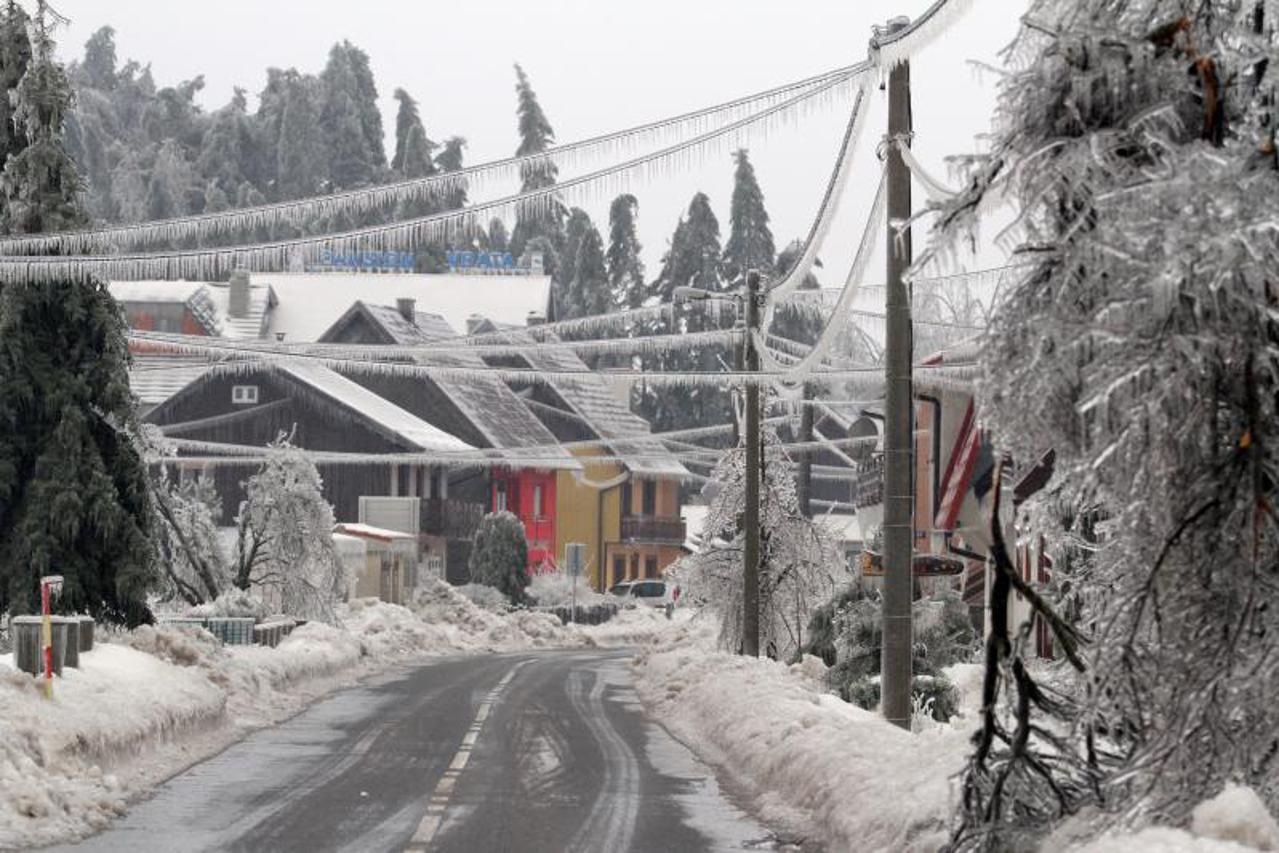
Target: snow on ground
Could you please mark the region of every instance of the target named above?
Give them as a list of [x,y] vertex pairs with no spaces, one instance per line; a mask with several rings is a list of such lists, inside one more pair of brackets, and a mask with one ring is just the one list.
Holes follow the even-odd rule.
[[[638,692],[649,713],[704,760],[718,766],[753,802],[763,819],[822,842],[830,850],[933,851],[946,842],[960,774],[969,753],[971,735],[978,724],[982,667],[971,663],[948,667],[945,673],[960,692],[961,715],[947,724],[923,725],[918,733],[907,733],[877,716],[825,692],[816,658],[792,665],[722,653],[715,647],[716,627],[709,616],[686,618],[657,642],[641,649],[635,660]],[[1112,835],[1069,850],[1080,853],[1237,853],[1252,850],[1279,850],[1279,828],[1251,789],[1230,788],[1194,811],[1191,832],[1162,827]]]
[[37,680],[14,669],[11,656],[0,658],[0,850],[46,844],[88,835],[124,811],[129,801],[159,782],[257,728],[288,717],[325,692],[387,667],[431,655],[512,652],[543,648],[635,645],[672,631],[677,624],[656,611],[628,610],[600,626],[564,626],[553,615],[527,611],[496,613],[478,606],[446,584],[432,580],[416,593],[410,608],[373,600],[355,600],[341,609],[342,627],[313,623],[300,626],[277,647],[224,646],[205,631],[188,627],[143,627],[99,643],[56,682],[53,702],[44,699]]

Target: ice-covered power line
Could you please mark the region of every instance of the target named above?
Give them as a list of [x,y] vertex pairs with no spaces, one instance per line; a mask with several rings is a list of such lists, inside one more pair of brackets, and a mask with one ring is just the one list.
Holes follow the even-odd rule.
[[[304,249],[326,248],[344,253],[410,245],[430,245],[445,241],[452,233],[472,227],[484,217],[546,211],[563,203],[564,197],[596,190],[627,172],[643,172],[674,160],[678,154],[720,143],[751,126],[776,121],[808,100],[861,78],[855,76],[834,78],[766,109],[663,149],[542,188],[459,209],[382,225],[359,228],[336,234],[302,237],[250,245],[128,255],[0,257],[0,275],[13,282],[35,281],[82,280],[95,276],[116,280],[151,278],[213,280],[237,268],[288,268]],[[859,103],[863,88],[857,87]]]
[[689,133],[702,134],[716,122],[737,119],[808,90],[818,89],[834,80],[846,79],[866,68],[864,63],[834,70],[712,106],[558,146],[538,154],[497,160],[447,173],[294,200],[153,221],[46,234],[0,237],[0,255],[29,255],[102,253],[197,240],[206,243],[252,230],[282,226],[303,227],[318,219],[339,213],[356,218],[394,208],[401,203],[439,202],[464,186],[476,195],[488,184],[519,179],[522,169],[532,165],[553,164],[563,171],[599,154],[611,158],[639,151],[648,146],[676,140]]

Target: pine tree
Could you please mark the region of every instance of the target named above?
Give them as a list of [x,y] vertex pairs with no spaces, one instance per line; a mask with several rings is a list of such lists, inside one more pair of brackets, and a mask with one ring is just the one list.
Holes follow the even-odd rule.
[[320,77],[323,93],[323,104],[319,121],[321,130],[330,150],[330,174],[337,188],[363,186],[375,182],[386,163],[381,116],[376,104],[377,92],[369,67],[367,54],[346,40],[331,48],[328,62]]
[[656,285],[656,295],[664,302],[671,301],[676,287],[690,286],[714,292],[723,290],[723,282],[719,225],[705,193],[697,192],[691,201],[686,217],[681,219],[672,238],[670,248],[663,258],[663,266]]
[[391,167],[405,177],[410,178],[424,177],[436,173],[432,153],[439,146],[428,138],[419,114],[417,102],[402,88],[396,88],[394,95],[399,104],[396,121],[396,145]]
[[574,260],[574,274],[569,289],[569,298],[575,312],[573,316],[591,316],[607,313],[612,307],[611,295],[608,288],[607,273],[602,237],[594,225],[589,225],[579,241]]
[[625,308],[639,308],[646,299],[643,262],[640,256],[641,249],[636,230],[638,203],[634,195],[623,194],[614,199],[610,206],[610,239],[606,256],[608,275],[608,286],[614,306]]
[[594,228],[589,215],[581,208],[572,208],[567,219],[562,249],[558,254],[559,263],[553,277],[552,285],[555,304],[559,307],[561,320],[582,316],[582,306],[576,302],[576,297],[571,288],[576,275],[577,255],[582,240],[588,230]]
[[[516,152],[517,158],[545,153],[555,144],[554,132],[522,67],[516,63],[517,118],[520,143]],[[527,242],[537,236],[547,237],[563,255],[564,227],[564,211],[553,201],[549,211],[544,204],[535,204],[518,213],[511,237],[511,249],[514,254],[523,254]],[[521,166],[521,192],[527,192],[555,185],[558,169],[550,160],[537,159]]]
[[115,30],[110,26],[103,26],[92,35],[85,45],[85,58],[80,70],[83,74],[88,85],[99,90],[109,91],[115,88],[117,59],[115,40]]
[[5,203],[4,220],[9,233],[24,234],[60,230],[82,226],[88,223],[78,199],[83,185],[75,166],[63,147],[63,126],[73,100],[72,90],[65,71],[53,58],[54,46],[42,6],[33,28],[32,60],[11,96],[14,109],[12,120],[26,146],[6,161],[0,179],[0,189]]
[[487,236],[488,244],[490,251],[503,252],[508,251],[509,245],[509,238],[505,224],[500,218],[494,217],[489,224]]
[[[1273,583],[1279,560],[1279,360],[1274,222],[1279,220],[1279,185],[1274,136],[1276,24],[1271,3],[1079,0],[1036,0],[1010,53],[1020,61],[1003,82],[989,154],[975,158],[965,190],[941,213],[939,239],[967,239],[988,193],[1020,202],[1028,266],[1004,294],[981,344],[980,418],[999,449],[1027,465],[1053,451],[1053,478],[1016,516],[1033,518],[1055,561],[1046,603],[1024,593],[999,521],[988,531],[994,565],[983,722],[964,781],[955,849],[1030,849],[1072,814],[1087,813],[1077,826],[1093,833],[1128,822],[1186,823],[1194,805],[1233,782],[1252,786],[1272,810],[1279,806],[1276,683],[1279,678],[1279,596]],[[1047,686],[1025,660],[1025,636],[1001,616],[1014,591],[1031,603],[1076,671],[1064,670]]]
[[[100,281],[7,285],[0,292],[0,607],[18,614],[39,608],[39,576],[56,573],[65,577],[60,606],[73,613],[87,609],[103,620],[136,624],[150,619],[144,596],[154,581],[151,510],[145,466],[135,437],[137,426],[127,373],[128,356],[123,313]],[[74,227],[85,222],[76,193],[80,180],[61,146],[62,123],[71,99],[66,74],[56,62],[43,3],[35,21],[32,64],[12,95],[18,129],[31,144],[7,163],[2,179],[10,225],[17,231]]]
[[748,270],[755,269],[763,276],[767,276],[773,271],[776,252],[762,193],[746,149],[740,149],[733,154],[736,165],[730,216],[730,235],[724,251],[724,276],[733,286],[737,286]]
[[524,602],[529,579],[527,567],[527,543],[523,525],[515,515],[509,512],[496,512],[485,515],[477,528],[469,561],[469,570],[473,582],[488,585],[501,591],[512,603],[519,604]]
[[326,187],[328,180],[328,166],[326,145],[319,122],[320,116],[319,100],[322,88],[315,78],[291,70],[283,73],[279,122],[279,132],[276,147],[276,191],[279,198],[290,199],[314,195]]
[[[439,173],[447,173],[459,171],[464,167],[464,155],[467,142],[465,138],[458,136],[454,136],[445,140],[441,150],[435,159],[435,166]],[[446,195],[443,201],[443,209],[448,210],[462,209],[468,203],[466,182],[464,180]]]
[[[0,14],[0,84],[6,94],[15,90],[25,74],[31,59],[31,45],[28,33],[29,17],[20,5],[13,0],[9,0]],[[26,147],[27,139],[15,127],[14,108],[8,97],[0,97],[0,166]]]

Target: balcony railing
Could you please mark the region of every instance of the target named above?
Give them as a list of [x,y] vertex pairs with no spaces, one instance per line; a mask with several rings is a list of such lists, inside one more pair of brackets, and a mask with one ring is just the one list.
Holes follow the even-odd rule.
[[621,522],[621,536],[624,541],[634,541],[681,544],[686,540],[686,525],[680,518],[664,517],[625,516]]
[[486,511],[484,504],[457,501],[449,499],[429,498],[421,500],[421,532],[427,534],[441,536],[451,539],[471,539]]

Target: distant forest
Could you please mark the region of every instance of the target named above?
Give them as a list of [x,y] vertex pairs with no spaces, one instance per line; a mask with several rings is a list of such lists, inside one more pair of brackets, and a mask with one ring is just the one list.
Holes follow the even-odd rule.
[[[458,136],[428,137],[415,98],[397,87],[393,151],[388,155],[376,84],[367,53],[346,40],[333,45],[319,74],[269,67],[256,111],[250,112],[246,90],[237,89],[229,104],[208,113],[195,102],[204,84],[202,76],[167,87],[157,85],[149,64],[118,60],[114,30],[106,25],[89,38],[82,57],[67,66],[75,97],[65,130],[66,146],[79,167],[89,212],[96,223],[127,223],[246,207],[463,169],[466,140]],[[527,248],[542,253],[552,278],[557,317],[563,319],[670,301],[676,288],[686,285],[719,292],[739,286],[746,269],[757,269],[767,276],[783,272],[799,255],[795,244],[778,253],[748,151],[734,153],[735,177],[727,241],[721,242],[720,224],[705,193],[697,192],[675,227],[656,278],[646,278],[636,226],[640,201],[632,194],[619,195],[610,206],[608,223],[599,227],[578,207],[506,223],[496,219],[474,232],[471,242],[477,248],[522,254]],[[640,391],[632,404],[662,429],[726,420],[729,416],[727,392],[695,388]],[[537,154],[555,146],[554,132],[524,71],[516,64],[514,116],[521,141],[515,155]],[[644,359],[649,369],[719,369],[735,358],[721,347],[711,346]],[[387,214],[411,217],[467,205],[465,185],[446,198]],[[779,317],[782,331],[798,340],[812,339],[817,327],[809,317]],[[557,175],[554,165],[523,171],[523,190],[554,185]],[[444,265],[443,246],[418,253],[418,270],[439,271]],[[313,233],[368,224],[331,219],[310,224]],[[678,323],[686,332],[704,328],[705,318],[691,317]],[[250,240],[291,234],[246,235]]]

